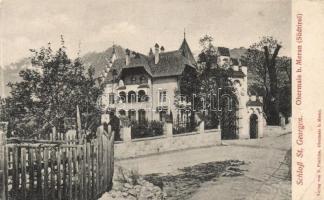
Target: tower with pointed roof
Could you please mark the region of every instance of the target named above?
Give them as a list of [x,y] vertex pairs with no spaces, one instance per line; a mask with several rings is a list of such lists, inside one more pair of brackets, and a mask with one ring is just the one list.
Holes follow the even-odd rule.
[[115,62],[116,58],[117,59],[116,49],[115,48],[115,44],[114,43],[112,48],[113,48],[112,52],[112,56],[110,60],[111,60],[112,63]]

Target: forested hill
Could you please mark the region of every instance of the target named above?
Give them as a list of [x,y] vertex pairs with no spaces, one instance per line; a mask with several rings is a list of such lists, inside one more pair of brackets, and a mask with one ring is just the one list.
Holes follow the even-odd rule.
[[[98,76],[104,69],[107,65],[109,59],[111,58],[113,50],[113,47],[110,47],[104,51],[100,52],[89,52],[82,56],[82,60],[86,67],[92,66],[95,68],[96,76]],[[27,68],[32,68],[29,58],[24,58],[22,59],[9,65],[5,66],[3,73],[4,73],[3,80],[1,80],[0,81],[3,81],[5,85],[6,85],[10,82],[15,82],[20,81],[19,72],[20,71]],[[115,45],[115,50],[117,57],[125,57],[125,51],[121,46],[117,45]],[[6,86],[5,89],[5,96],[9,95],[9,88]]]
[[[96,72],[96,76],[100,75],[107,65],[108,61],[111,57],[112,55],[113,49],[114,48],[110,47],[104,51],[100,52],[89,52],[82,56],[82,61],[84,62],[85,66],[92,66],[94,67]],[[16,82],[20,80],[19,75],[19,71],[23,70],[21,69],[31,68],[30,58],[24,58],[22,59],[9,65],[5,66],[4,73],[4,80],[3,80],[6,86],[9,82]],[[242,47],[240,48],[235,48],[230,50],[231,57],[238,58],[240,57],[248,50]],[[121,58],[125,57],[125,49],[119,45],[115,45],[115,50],[117,57]],[[9,88],[5,86],[5,95],[9,95]],[[195,53],[198,54],[199,52]]]

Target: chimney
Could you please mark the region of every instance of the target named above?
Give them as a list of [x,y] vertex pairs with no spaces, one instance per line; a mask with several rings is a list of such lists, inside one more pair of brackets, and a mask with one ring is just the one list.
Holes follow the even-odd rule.
[[113,45],[112,56],[110,60],[111,60],[111,63],[115,63],[114,62],[117,58],[115,47],[115,45]]
[[164,50],[165,50],[163,46],[162,45],[160,49],[162,54],[163,52],[164,54]]
[[149,56],[153,56],[153,52],[151,47],[150,49],[149,54]]
[[128,49],[125,50],[126,54],[126,65],[129,65],[130,61],[130,50]]
[[241,66],[240,68],[243,73],[247,76],[247,67],[245,66]]
[[159,46],[156,42],[155,47],[155,63],[156,65],[159,61]]
[[262,104],[263,102],[263,97],[261,96],[259,96],[258,99]]
[[239,70],[239,66],[235,65],[234,64],[233,69],[234,71],[238,71]]

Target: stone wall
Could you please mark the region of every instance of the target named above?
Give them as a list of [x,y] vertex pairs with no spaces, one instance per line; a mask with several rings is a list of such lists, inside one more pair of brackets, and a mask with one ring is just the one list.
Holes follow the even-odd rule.
[[287,124],[286,126],[266,126],[264,129],[264,136],[267,137],[267,136],[280,135],[287,132],[291,131],[291,124]]
[[[138,139],[134,139],[132,140],[128,137],[124,137],[124,141],[115,143],[115,159],[122,159],[135,157],[171,151],[208,146],[214,145],[221,144],[221,133],[217,128],[212,130],[208,130],[195,132],[176,135],[168,134],[161,136],[148,138]],[[131,131],[126,131],[127,133]]]

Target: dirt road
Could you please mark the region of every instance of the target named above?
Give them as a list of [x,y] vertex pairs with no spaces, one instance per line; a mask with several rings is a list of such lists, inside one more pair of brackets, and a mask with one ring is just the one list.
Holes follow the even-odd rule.
[[199,187],[195,188],[186,199],[197,200],[213,200],[217,199],[224,200],[250,200],[254,199],[271,200],[276,199],[281,200],[291,199],[291,195],[290,182],[287,177],[288,173],[288,168],[284,161],[287,150],[291,148],[291,132],[277,134],[272,134],[269,136],[261,139],[247,140],[239,140],[225,141],[223,146],[219,146],[181,151],[127,160],[117,161],[116,164],[128,169],[137,170],[141,175],[156,174],[163,176],[175,176],[180,173],[183,168],[189,167],[203,163],[209,163],[218,161],[233,160],[240,160],[246,163],[239,168],[245,170],[243,176],[231,177],[220,177],[215,180],[199,183]]

